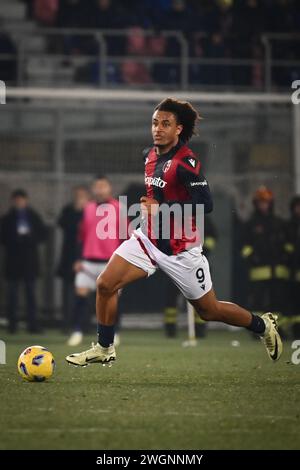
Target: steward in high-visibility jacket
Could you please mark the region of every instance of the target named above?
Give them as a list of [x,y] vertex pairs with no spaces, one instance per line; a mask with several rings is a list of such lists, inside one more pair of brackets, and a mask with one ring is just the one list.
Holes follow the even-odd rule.
[[291,201],[290,208],[291,215],[286,228],[286,238],[285,249],[288,254],[289,252],[290,284],[290,299],[291,303],[290,308],[290,322],[292,329],[292,334],[295,339],[300,339],[300,195],[296,195]]
[[270,311],[274,313],[281,314],[286,310],[285,305],[289,278],[290,274],[288,266],[288,257],[284,248],[285,242],[285,222],[274,214],[274,197],[272,191],[264,186],[261,186],[255,193],[253,199],[254,211],[248,222],[245,223],[241,254],[247,264],[248,276],[248,308],[252,311],[259,313]]

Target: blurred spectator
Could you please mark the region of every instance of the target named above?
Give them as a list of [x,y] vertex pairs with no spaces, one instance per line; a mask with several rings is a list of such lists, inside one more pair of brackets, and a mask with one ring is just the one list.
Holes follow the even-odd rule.
[[58,12],[59,0],[34,0],[33,5],[33,14],[35,19],[40,23],[45,26],[53,26],[56,21],[57,14]]
[[29,16],[32,10],[36,12],[36,17],[41,19],[44,24],[52,24],[55,13],[58,9],[57,20],[57,25],[67,27],[94,27],[105,29],[116,27],[124,28],[139,25],[146,28],[163,29],[161,28],[180,30],[188,33],[192,30],[210,33],[218,31],[225,35],[234,33],[242,36],[249,44],[249,39],[263,31],[274,32],[295,32],[299,29],[300,15],[297,1],[293,0],[190,0],[41,0],[23,0],[28,6],[28,12]]
[[[180,68],[179,64],[180,50],[180,45],[176,36],[167,37],[157,32],[157,33],[148,37],[147,50],[149,56],[154,59],[152,65],[152,72],[151,72],[154,82],[171,85],[175,84],[178,85],[180,78]],[[155,61],[155,57],[163,59],[164,57],[178,59],[178,63],[175,59],[173,63],[168,63],[163,60],[159,61]]]
[[[207,48],[207,57],[212,58],[220,58],[227,59],[227,50],[224,37],[221,33],[215,31],[212,35]],[[208,76],[207,84],[216,85],[228,84],[230,80],[230,72],[228,66],[224,65],[216,65],[212,64],[207,66]]]
[[[205,57],[206,51],[207,40],[205,36],[202,32],[193,33],[190,43],[190,54],[193,58],[202,60]],[[192,63],[189,67],[189,79],[192,84],[203,84],[207,82],[205,66],[201,64],[197,63]]]
[[1,224],[0,241],[4,245],[5,263],[5,275],[7,282],[7,309],[8,329],[10,333],[16,333],[18,324],[18,310],[19,290],[20,284],[24,284],[25,292],[27,315],[27,328],[30,333],[34,333],[38,331],[39,327],[37,319],[37,312],[35,287],[35,282],[39,274],[39,258],[38,245],[46,240],[47,233],[47,229],[38,213],[29,206],[28,197],[27,193],[23,189],[18,189],[13,192],[11,196],[11,209],[2,217]]
[[191,9],[188,6],[186,0],[172,0],[171,4],[171,8],[167,10],[163,16],[163,19],[161,25],[162,29],[178,31],[177,30],[183,31],[185,33],[190,33],[190,27],[193,17]]
[[[147,84],[151,82],[151,77],[147,65],[143,62],[137,60],[129,59],[122,62],[122,75],[124,83],[129,85],[142,84]],[[147,40],[144,33],[142,29],[138,27],[134,27],[128,31],[127,44],[127,55],[132,56],[140,56],[142,57],[147,54]]]
[[92,20],[90,26],[99,29],[110,29],[117,28],[122,26],[122,18],[118,15],[118,11],[116,7],[116,3],[111,0],[95,0],[91,2],[92,4]]
[[[218,2],[210,1],[198,2],[194,2],[195,9],[194,22],[194,27],[190,42],[190,52],[191,56],[200,59],[204,58],[230,59],[232,56],[230,36],[232,25],[232,9],[231,2],[220,0]],[[217,65],[211,63],[209,64],[192,64],[190,67],[190,78],[193,83],[201,83],[209,85],[226,85],[231,83],[231,70],[229,66],[223,64]]]
[[156,62],[154,58],[164,58],[167,54],[167,50],[168,40],[166,37],[159,34],[154,35],[148,38],[148,53],[154,60],[151,70],[151,74],[154,82],[161,83],[172,83],[170,75],[171,69],[172,67],[168,64],[161,62]]
[[211,35],[211,39],[209,44],[207,48],[207,56],[211,58],[224,58],[226,55],[226,50],[225,43],[223,35],[219,32],[216,31]]
[[[212,58],[225,59],[230,59],[231,55],[230,48],[223,35],[220,32],[216,31],[210,36],[204,38],[202,34],[194,34],[195,41],[194,46],[194,56],[199,59],[203,58],[214,59]],[[192,83],[203,83],[209,85],[226,85],[230,84],[232,80],[231,75],[231,69],[229,65],[223,64],[215,64],[213,61],[208,64],[193,64],[190,68],[191,75],[190,75]]]
[[263,29],[264,19],[262,2],[258,2],[258,0],[240,0],[234,2],[233,7],[233,31],[232,31],[235,37],[239,37],[242,41],[243,47],[244,45],[243,55],[246,53],[249,46],[251,47],[251,41],[256,37],[262,33]]
[[226,37],[229,35],[232,29],[233,18],[232,9],[232,1],[228,1],[220,0],[217,3],[218,8],[218,12],[217,14],[218,18],[217,23],[218,21],[218,28],[221,33]]
[[124,84],[131,85],[145,85],[151,83],[151,78],[148,70],[145,64],[129,60],[125,60],[127,61],[123,62],[121,67],[122,71],[122,76]]
[[167,38],[159,34],[151,36],[150,36],[148,40],[148,52],[150,56],[157,57],[162,57],[165,55],[167,44]]
[[142,28],[137,27],[133,27],[128,31],[127,44],[127,54],[130,55],[142,56],[146,54],[147,52],[147,41],[146,37]]
[[197,32],[207,33],[209,34],[219,29],[219,11],[216,2],[213,0],[204,0],[200,2],[197,0],[191,2],[194,10],[193,12],[192,25],[193,25],[192,29]]
[[92,15],[92,11],[91,7],[92,3],[91,1],[81,0],[59,0],[59,5],[57,17],[57,26],[66,28],[87,27],[90,23]]
[[[108,56],[126,56],[126,42],[122,36],[108,33],[111,29],[127,29],[132,28],[151,29],[156,31],[169,30],[183,32],[189,44],[189,56],[193,58],[230,59],[247,59],[253,61],[253,65],[235,64],[230,66],[191,63],[189,67],[189,79],[191,84],[198,86],[202,84],[227,86],[233,84],[239,87],[250,87],[261,91],[264,82],[262,62],[264,58],[264,50],[261,44],[261,37],[264,32],[287,33],[297,33],[300,26],[299,6],[297,0],[132,0],[23,0],[29,5],[28,12],[32,9],[37,20],[47,26],[54,24],[55,16],[57,26],[62,27],[85,28],[106,31],[105,39]],[[95,36],[92,32],[90,36],[75,36],[65,37],[63,41],[57,38],[51,41],[52,52],[69,54],[90,55],[96,58],[79,65],[74,75],[76,80],[80,82],[99,83],[99,76],[102,72],[99,62],[99,46]],[[164,45],[160,37],[160,50],[164,49],[164,57],[178,59],[178,63],[157,63],[152,66],[152,75],[154,83],[178,86],[180,79],[180,41],[169,37]],[[126,84],[148,84],[152,82],[145,63],[129,61],[123,64],[108,60],[105,73],[109,83],[115,84],[122,83],[123,77]],[[276,59],[297,61],[299,57],[298,43],[292,38],[291,42],[272,39],[272,57]],[[286,87],[299,76],[299,66],[273,66],[272,75],[274,86]],[[154,56],[163,57],[162,52],[157,52]]]
[[63,298],[62,313],[63,327],[65,332],[67,332],[70,325],[70,321],[74,299],[74,279],[75,275],[74,268],[74,264],[78,257],[78,232],[79,224],[82,218],[83,211],[89,199],[89,194],[88,189],[82,186],[78,186],[73,189],[73,201],[62,209],[58,219],[58,226],[62,229],[63,237],[61,252],[57,273],[62,280],[62,300]]
[[154,29],[158,31],[162,29],[162,24],[164,17],[166,13],[171,7],[172,0],[140,0],[138,3],[140,11],[141,24],[146,28]]
[[264,8],[265,12],[264,17],[264,29],[267,31],[271,31],[275,33],[288,33],[296,29],[295,21],[297,17],[296,11],[299,10],[299,3],[297,9],[297,1],[285,0],[273,0],[271,1],[266,1]]

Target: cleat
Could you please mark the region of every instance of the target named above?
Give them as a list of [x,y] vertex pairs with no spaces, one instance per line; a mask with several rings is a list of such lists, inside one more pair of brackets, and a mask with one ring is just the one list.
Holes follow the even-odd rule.
[[89,349],[80,353],[75,353],[67,356],[66,361],[70,364],[83,367],[93,363],[99,363],[104,366],[112,361],[115,361],[116,355],[114,345],[112,345],[107,348],[102,347],[99,343],[96,344],[92,343],[92,347]]
[[277,320],[277,316],[269,312],[262,315],[262,319],[264,320],[266,327],[265,332],[261,339],[265,346],[269,357],[274,362],[278,360],[281,356],[283,349],[282,341],[280,336],[278,332]]

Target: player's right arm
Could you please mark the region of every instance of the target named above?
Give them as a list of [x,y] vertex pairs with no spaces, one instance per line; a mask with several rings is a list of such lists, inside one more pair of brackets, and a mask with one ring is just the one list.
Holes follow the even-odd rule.
[[185,187],[190,196],[191,205],[196,208],[197,205],[202,204],[204,207],[204,212],[208,213],[212,212],[213,208],[213,202],[208,182],[203,173],[201,169],[200,161],[196,161],[196,168],[191,168],[191,169],[186,166],[180,165],[178,166],[177,175],[180,181]]

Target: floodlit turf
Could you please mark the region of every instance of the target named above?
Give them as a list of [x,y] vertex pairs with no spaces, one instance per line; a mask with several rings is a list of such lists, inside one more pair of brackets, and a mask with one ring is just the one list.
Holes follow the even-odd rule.
[[[292,349],[287,343],[280,363],[272,364],[259,341],[252,340],[246,332],[212,332],[195,348],[183,349],[181,345],[183,337],[173,340],[165,339],[162,332],[124,332],[119,350],[117,363],[111,368],[94,365],[84,368],[75,368],[65,363],[64,356],[73,351],[64,344],[65,338],[52,332],[41,336],[7,336],[0,332],[0,337],[7,341],[7,365],[0,365],[0,449],[236,449],[300,449],[300,366],[290,364]],[[34,344],[40,344],[49,348],[55,356],[57,367],[54,377],[47,383],[26,383],[17,375],[16,364],[18,355],[26,347]],[[233,347],[230,341],[239,339],[241,346]],[[84,342],[83,349],[89,345],[90,337]]]

